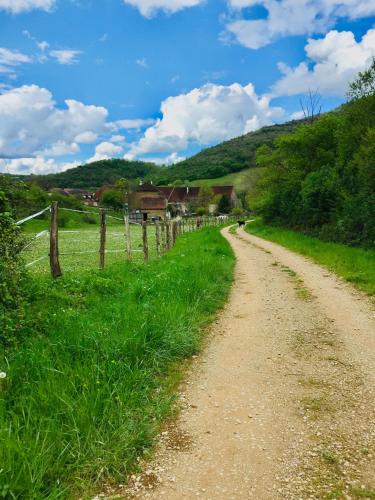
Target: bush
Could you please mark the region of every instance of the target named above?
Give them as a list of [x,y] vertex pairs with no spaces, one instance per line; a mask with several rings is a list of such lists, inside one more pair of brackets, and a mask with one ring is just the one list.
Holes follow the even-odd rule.
[[8,212],[0,213],[0,344],[7,346],[14,343],[18,337],[18,333],[23,326],[26,289],[25,283],[26,273],[23,261],[20,255],[21,250],[24,245],[24,240],[20,233],[20,229],[16,225]]
[[231,214],[235,216],[238,216],[243,215],[244,212],[242,208],[236,207],[232,209]]

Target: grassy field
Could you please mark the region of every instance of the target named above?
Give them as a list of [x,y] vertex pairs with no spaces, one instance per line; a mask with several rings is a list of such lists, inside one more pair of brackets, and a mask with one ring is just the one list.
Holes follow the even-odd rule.
[[[89,216],[90,223],[86,222],[85,215],[74,213],[68,213],[69,217],[63,219],[64,223],[59,227],[59,247],[61,268],[64,273],[73,273],[80,269],[97,269],[99,264],[99,218],[95,216]],[[26,241],[31,243],[22,254],[26,264],[32,263],[45,255],[45,259],[32,265],[29,269],[34,273],[44,274],[49,272],[49,261],[47,257],[49,252],[49,236],[46,232],[31,242],[33,237],[48,229],[50,221],[46,218],[35,219],[23,225],[23,230],[26,237]],[[107,218],[106,255],[106,265],[123,262],[127,260],[124,223],[115,219]],[[136,261],[143,261],[142,228],[138,225],[131,225],[132,259]],[[150,258],[156,258],[156,240],[154,227],[150,226],[148,232],[148,239]],[[118,214],[113,214],[117,217],[122,217]]]
[[99,491],[103,483],[117,484],[126,480],[126,475],[137,468],[137,458],[148,453],[162,421],[171,412],[183,362],[199,350],[203,330],[226,300],[233,276],[234,256],[228,244],[214,227],[181,236],[172,250],[161,259],[152,261],[147,265],[139,263],[113,263],[104,272],[82,269],[53,282],[47,275],[36,273],[30,277],[29,335],[18,348],[0,356],[0,370],[7,373],[7,378],[0,381],[0,498],[66,499],[90,496]]
[[296,252],[304,255],[327,268],[370,295],[375,295],[375,251],[358,248],[350,247],[346,245],[327,242],[308,236],[298,232],[263,224],[260,220],[247,225],[246,230],[250,233],[266,239],[280,244]]
[[252,168],[235,173],[229,174],[225,176],[219,178],[213,179],[202,179],[195,181],[191,182],[191,186],[202,186],[225,185],[234,185],[236,192],[245,191],[251,193],[254,184],[263,171],[263,168]]

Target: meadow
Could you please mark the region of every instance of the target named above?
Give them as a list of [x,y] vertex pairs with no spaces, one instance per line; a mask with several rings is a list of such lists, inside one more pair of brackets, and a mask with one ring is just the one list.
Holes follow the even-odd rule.
[[275,226],[264,224],[260,219],[247,225],[246,229],[249,233],[280,244],[291,250],[306,256],[340,276],[358,288],[370,295],[375,295],[375,251],[372,249],[367,249],[359,248],[337,243],[326,242],[299,232],[290,230]]
[[[92,210],[92,215],[60,211],[59,242],[60,262],[63,272],[73,273],[80,269],[97,269],[99,265],[99,218],[96,214],[97,210]],[[31,272],[44,274],[49,272],[49,234],[46,232],[49,228],[48,214],[47,217],[31,220],[22,226],[27,246],[23,253],[25,263]],[[106,246],[106,265],[123,262],[127,260],[124,223],[120,220],[121,214],[109,212],[115,218],[107,217]],[[132,260],[143,261],[142,228],[137,224],[131,224]],[[148,229],[148,241],[150,258],[157,258],[156,247],[155,228],[151,225]],[[44,256],[43,260],[36,262]]]
[[161,258],[152,260],[147,264],[139,262],[111,262],[102,273],[95,268],[79,265],[70,273],[57,280],[52,280],[47,273],[29,273],[29,298],[25,336],[17,347],[2,353],[0,360],[0,371],[6,372],[6,378],[0,381],[0,498],[38,498],[61,499],[92,495],[99,492],[104,484],[117,484],[138,468],[138,458],[149,454],[162,422],[173,410],[177,385],[180,380],[185,361],[199,350],[205,328],[225,302],[233,279],[234,257],[229,245],[221,236],[217,228],[206,228],[201,231],[180,236],[174,248]]

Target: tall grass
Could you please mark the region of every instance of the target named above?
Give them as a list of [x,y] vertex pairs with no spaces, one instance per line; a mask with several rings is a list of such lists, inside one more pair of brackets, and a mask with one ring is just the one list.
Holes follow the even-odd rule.
[[294,251],[302,254],[312,259],[327,268],[370,295],[375,295],[375,251],[352,247],[342,244],[325,242],[313,237],[308,236],[298,232],[264,224],[259,220],[246,226],[246,230],[250,233],[266,239],[280,244]]
[[232,280],[234,257],[229,246],[216,229],[210,228],[203,231],[182,236],[168,255],[147,265],[133,263],[113,265],[103,272],[85,272],[54,282],[39,276],[33,278],[33,301],[29,313],[39,326],[39,331],[0,361],[0,371],[7,371],[7,378],[0,381],[0,498],[72,498],[76,495],[94,492],[103,481],[124,481],[126,475],[136,467],[136,459],[150,448],[161,421],[170,412],[174,398],[174,387],[181,371],[175,367],[199,349],[203,328],[225,301]]

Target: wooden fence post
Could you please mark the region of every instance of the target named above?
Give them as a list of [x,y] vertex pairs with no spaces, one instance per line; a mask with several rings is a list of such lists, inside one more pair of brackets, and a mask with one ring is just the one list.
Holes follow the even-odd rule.
[[172,242],[173,246],[175,245],[177,236],[177,222],[175,221],[173,221],[172,226]]
[[170,224],[171,224],[169,220],[167,220],[166,225],[166,244],[168,251],[171,247],[171,228]]
[[125,226],[125,233],[126,245],[126,249],[127,255],[129,260],[131,260],[131,236],[129,220],[129,216],[125,216],[124,218]]
[[142,224],[143,239],[143,243],[144,261],[148,263],[149,257],[148,241],[147,236],[147,221],[143,221]]
[[161,253],[161,249],[160,234],[160,230],[159,221],[155,221],[155,226],[156,240],[156,244],[157,256],[160,257]]
[[53,278],[57,278],[62,276],[59,260],[58,237],[58,202],[54,201],[51,206],[51,212],[50,235],[50,267]]
[[106,213],[104,209],[100,209],[100,247],[99,251],[100,259],[100,270],[103,270],[105,266],[105,255],[106,233]]
[[166,233],[166,225],[164,221],[161,224],[162,243],[163,252],[167,250]]

